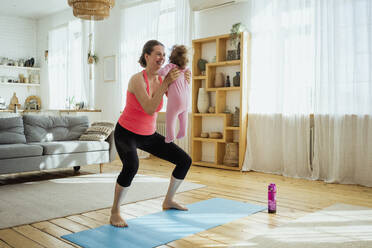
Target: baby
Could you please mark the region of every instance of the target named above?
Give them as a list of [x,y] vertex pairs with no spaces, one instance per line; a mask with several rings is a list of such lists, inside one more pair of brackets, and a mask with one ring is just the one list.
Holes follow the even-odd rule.
[[188,114],[187,109],[189,101],[189,87],[188,83],[185,78],[185,74],[188,70],[186,66],[188,62],[187,53],[187,48],[183,45],[175,45],[172,49],[169,59],[170,63],[165,66],[157,72],[161,76],[167,75],[170,70],[174,68],[178,68],[181,72],[180,75],[175,82],[174,82],[169,86],[167,96],[168,96],[168,100],[166,112],[166,135],[165,142],[168,143],[173,142],[175,138],[176,120],[177,116],[179,120],[179,131],[176,138],[179,139],[185,136],[187,128]]

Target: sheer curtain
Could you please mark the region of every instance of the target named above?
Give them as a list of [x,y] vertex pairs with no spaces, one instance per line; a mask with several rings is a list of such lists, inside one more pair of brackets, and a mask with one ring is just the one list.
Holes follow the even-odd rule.
[[68,64],[68,70],[67,97],[74,100],[75,102],[79,102],[87,99],[84,90],[84,73],[81,73],[84,71],[83,67],[87,63],[83,54],[83,41],[82,22],[78,20],[69,23],[68,28],[69,51],[67,55],[69,63]]
[[[157,0],[159,1],[144,2],[135,6],[124,8],[121,13],[121,67],[121,90],[122,94],[121,103],[121,107],[125,106],[127,88],[130,77],[143,69],[137,62],[141,54],[143,45],[150,39],[157,39],[165,45],[166,56],[168,57],[171,47],[175,44],[183,44],[191,48],[191,10],[188,0]],[[167,99],[165,97],[162,111],[166,110]],[[144,151],[138,154],[143,157],[148,156]]]
[[49,49],[48,68],[49,80],[48,89],[49,109],[65,109],[65,104],[67,88],[67,84],[68,76],[67,78],[68,64],[68,57],[66,56],[68,52],[68,25],[51,30],[49,33],[48,40],[49,44],[48,45]]
[[143,46],[147,40],[157,39],[158,31],[158,24],[160,12],[160,1],[155,1],[153,2],[146,3],[139,5],[123,9],[121,15],[121,25],[122,29],[121,36],[121,64],[120,68],[121,72],[122,96],[121,106],[125,106],[127,88],[130,78],[133,74],[142,70],[142,68],[139,64],[138,61],[142,51]]
[[372,9],[372,2],[368,0],[330,0],[326,1],[316,0],[316,59],[315,102],[315,137],[314,178],[332,182],[360,184],[368,186],[372,186],[372,133]]
[[310,119],[312,96],[313,62],[312,50],[313,46],[313,29],[312,24],[314,16],[312,7],[307,0],[285,1],[259,0],[252,0],[252,16],[250,29],[252,33],[251,54],[251,82],[249,96],[249,109],[247,139],[247,146],[243,170],[252,170],[272,173],[295,177],[311,178],[311,169],[309,159],[309,145]]
[[48,65],[49,83],[48,87],[49,97],[49,109],[62,109],[76,107],[73,105],[69,105],[83,101],[85,106],[89,106],[89,104],[92,88],[88,78],[88,65],[86,56],[88,51],[88,41],[87,37],[88,27],[86,23],[85,24],[80,20],[76,20],[70,22],[67,24],[52,30],[49,33],[49,54]]

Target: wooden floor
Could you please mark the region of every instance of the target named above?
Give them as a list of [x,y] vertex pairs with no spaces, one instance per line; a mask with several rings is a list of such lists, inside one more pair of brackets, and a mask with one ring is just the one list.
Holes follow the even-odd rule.
[[[224,247],[242,244],[249,239],[270,229],[275,228],[290,220],[292,220],[336,203],[344,203],[372,207],[372,188],[350,185],[327,184],[323,182],[288,178],[280,176],[253,172],[240,172],[201,167],[192,167],[186,179],[190,181],[206,185],[208,187],[177,194],[176,199],[185,204],[191,203],[215,197],[219,197],[266,205],[267,201],[267,187],[269,183],[276,182],[278,189],[277,199],[278,203],[278,213],[274,215],[261,212],[221,226],[166,244],[160,247]],[[108,223],[110,208],[96,211],[14,227],[0,230],[0,248],[7,247],[17,248],[22,247],[79,247],[60,238],[63,235],[97,227]],[[0,190],[2,185],[51,178],[73,176],[72,170],[57,171],[5,176],[0,176]],[[123,205],[122,210],[127,218],[132,218],[160,211],[163,198],[159,198]],[[161,160],[155,159],[147,159],[141,161],[139,173],[152,176],[168,177],[171,173],[173,166]],[[104,166],[104,172],[119,171],[121,167],[118,161]],[[81,169],[81,174],[98,173],[99,165],[95,166],[86,166]]]

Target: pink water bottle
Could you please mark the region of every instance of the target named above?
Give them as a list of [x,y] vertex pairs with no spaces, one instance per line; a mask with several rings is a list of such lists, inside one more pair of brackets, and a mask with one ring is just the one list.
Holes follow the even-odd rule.
[[273,183],[271,183],[268,187],[268,213],[276,213],[276,185]]

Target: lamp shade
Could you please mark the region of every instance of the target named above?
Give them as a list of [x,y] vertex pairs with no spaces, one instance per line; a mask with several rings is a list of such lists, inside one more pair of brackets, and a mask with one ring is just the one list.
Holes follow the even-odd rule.
[[110,13],[110,9],[115,5],[115,0],[68,0],[68,4],[73,8],[73,13],[75,17],[87,20],[102,20],[108,17]]

